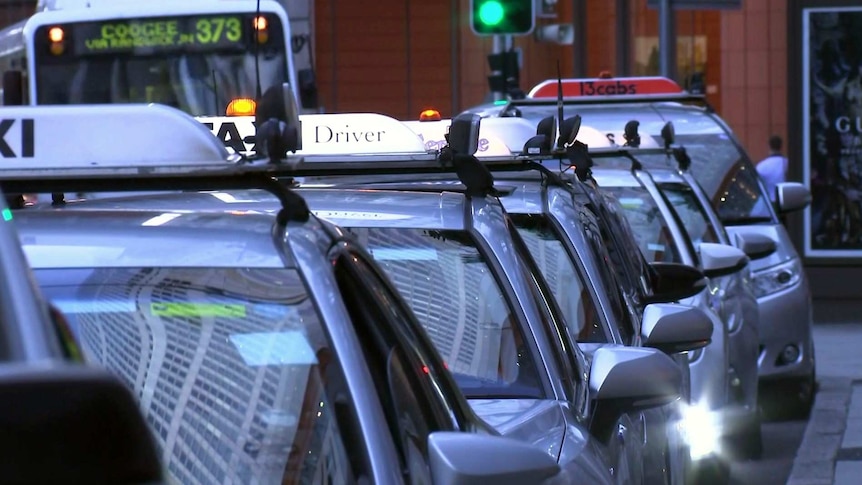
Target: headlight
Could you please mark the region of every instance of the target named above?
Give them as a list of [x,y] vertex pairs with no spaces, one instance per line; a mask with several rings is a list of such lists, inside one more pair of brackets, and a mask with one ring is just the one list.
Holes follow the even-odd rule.
[[721,431],[722,423],[719,413],[710,410],[702,405],[695,404],[685,407],[680,424],[680,430],[685,441],[688,445],[691,459],[696,461],[716,454],[720,452]]
[[802,267],[798,258],[794,258],[789,261],[755,273],[752,279],[755,296],[759,298],[763,297],[791,287],[800,281],[802,274]]

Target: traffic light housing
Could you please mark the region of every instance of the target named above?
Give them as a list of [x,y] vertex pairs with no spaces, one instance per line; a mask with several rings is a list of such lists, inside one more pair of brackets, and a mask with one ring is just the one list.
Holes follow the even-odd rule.
[[474,33],[481,36],[500,35],[527,35],[535,28],[535,9],[534,0],[471,0],[471,27]]

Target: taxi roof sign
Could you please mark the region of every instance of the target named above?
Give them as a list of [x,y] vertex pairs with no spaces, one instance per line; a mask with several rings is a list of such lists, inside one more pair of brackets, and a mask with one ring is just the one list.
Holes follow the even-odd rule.
[[[480,137],[475,155],[480,158],[486,157],[510,156],[513,152],[504,140],[494,129],[495,121],[520,121],[513,118],[484,118],[480,126]],[[437,121],[407,121],[403,123],[414,131],[424,144],[424,149],[428,151],[435,151],[443,148],[447,144],[445,136],[451,124],[451,118]]]
[[230,156],[224,145],[204,126],[185,113],[177,109],[161,105],[130,104],[125,105],[49,106],[17,106],[3,107],[0,111],[0,154],[4,159],[0,167],[0,176],[16,171],[36,172],[44,170],[69,170],[127,169],[146,170],[158,167],[225,164]]
[[[595,78],[573,79],[561,79],[563,97],[621,96],[632,95],[655,95],[682,94],[686,92],[679,84],[669,78],[656,76],[646,77]],[[538,84],[527,94],[527,98],[556,98],[558,94],[558,79],[549,79]]]
[[[300,114],[302,148],[296,151],[296,155],[345,155],[368,154],[390,154],[426,152],[422,140],[409,128],[400,121],[388,116],[374,113],[341,113],[337,114]],[[256,129],[254,116],[196,117],[198,121],[208,127],[218,137],[235,152],[243,153],[250,156],[254,155]]]
[[385,115],[374,113],[344,113],[342,114],[308,114],[299,116],[302,126],[302,149],[297,151],[296,155],[343,155],[378,154],[423,153],[427,151],[422,139],[405,123]]

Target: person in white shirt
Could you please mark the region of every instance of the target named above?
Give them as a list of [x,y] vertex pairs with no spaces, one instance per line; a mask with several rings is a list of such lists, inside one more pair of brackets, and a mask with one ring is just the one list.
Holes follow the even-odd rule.
[[772,135],[769,139],[770,155],[761,161],[756,166],[756,170],[764,182],[768,193],[772,202],[776,202],[776,187],[778,183],[782,183],[786,181],[788,166],[788,159],[781,154],[782,146],[782,138],[776,135]]

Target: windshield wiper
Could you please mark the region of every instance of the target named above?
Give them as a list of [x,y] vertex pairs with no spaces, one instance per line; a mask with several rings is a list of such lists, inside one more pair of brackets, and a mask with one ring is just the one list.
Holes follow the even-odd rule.
[[742,225],[758,223],[770,223],[775,222],[772,217],[766,216],[742,216],[738,217],[720,217],[722,223],[726,225]]

